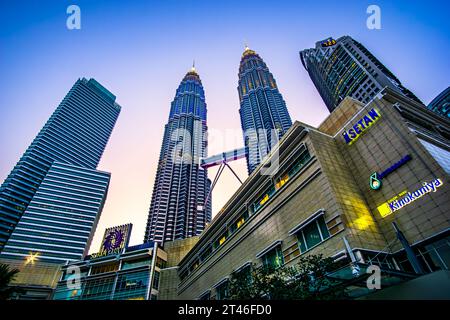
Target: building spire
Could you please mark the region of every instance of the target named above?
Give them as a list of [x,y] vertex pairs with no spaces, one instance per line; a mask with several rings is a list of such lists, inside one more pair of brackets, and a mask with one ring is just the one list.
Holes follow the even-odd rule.
[[255,51],[250,49],[246,41],[244,42],[245,48],[243,53],[243,57],[251,54],[256,54],[256,52]]
[[193,59],[193,63],[191,68],[191,72],[195,72],[196,74],[195,63],[195,59]]

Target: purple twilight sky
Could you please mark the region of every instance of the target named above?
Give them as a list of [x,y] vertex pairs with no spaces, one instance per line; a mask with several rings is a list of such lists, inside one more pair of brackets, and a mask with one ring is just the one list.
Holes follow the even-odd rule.
[[[112,179],[107,199],[90,252],[97,252],[105,227],[132,222],[133,226],[131,244],[142,243],[163,131],[176,88],[194,59],[205,89],[208,108],[208,124],[212,138],[209,143],[209,155],[242,145],[237,87],[239,63],[245,42],[262,56],[274,75],[293,119],[317,126],[329,113],[299,60],[299,50],[312,47],[316,41],[332,36],[350,35],[365,45],[376,56],[411,90],[426,104],[450,84],[449,1],[443,1],[258,1],[165,0],[156,1],[0,1],[0,151],[0,181],[4,179],[48,118],[77,79],[83,77],[93,77],[116,95],[122,111],[98,169],[112,172]],[[237,180],[226,170],[213,195],[213,217],[238,187]],[[81,8],[81,30],[66,29],[66,8],[73,3]],[[366,26],[367,8],[371,3],[381,7],[381,30],[369,30]],[[232,163],[242,178],[246,177],[245,160]],[[208,172],[212,179],[216,170]]]

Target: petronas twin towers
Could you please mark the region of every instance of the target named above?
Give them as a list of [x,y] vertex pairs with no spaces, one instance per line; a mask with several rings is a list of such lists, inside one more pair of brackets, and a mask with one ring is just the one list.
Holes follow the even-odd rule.
[[145,236],[145,241],[153,240],[161,243],[167,241],[189,237],[197,235],[204,229],[206,224],[211,220],[211,208],[210,201],[205,204],[210,186],[206,170],[199,166],[199,160],[207,156],[207,145],[205,137],[207,130],[207,113],[204,90],[199,76],[193,67],[184,77],[178,88],[170,110],[169,118],[165,128],[152,197]]
[[[204,90],[199,76],[194,67],[184,77],[178,88],[170,109],[169,118],[165,128],[148,218],[144,241],[164,242],[199,235],[211,220],[211,200],[210,193],[211,183],[207,175],[207,169],[200,166],[200,158],[207,158],[207,110]],[[274,78],[267,66],[257,53],[247,47],[242,55],[239,71],[239,83],[238,88],[240,104],[239,110],[246,152],[247,166],[249,175],[255,170],[273,146],[272,131],[279,138],[288,130],[292,122],[284,101],[278,89]]]
[[[114,95],[94,79],[83,79],[77,81],[0,187],[0,259],[20,259],[39,254],[40,260],[50,263],[60,263],[77,260],[86,254],[107,196],[110,174],[96,169],[121,109]],[[165,128],[145,234],[145,241],[165,242],[199,235],[211,220],[211,182],[208,178],[207,167],[201,165],[203,159],[207,158],[207,109],[205,94],[199,74],[193,67],[183,78],[176,92]],[[274,130],[279,138],[292,124],[284,101],[278,90],[275,80],[263,60],[253,51],[246,47],[242,57],[239,70],[239,85],[240,113],[249,175],[259,165],[273,145],[269,137]]]

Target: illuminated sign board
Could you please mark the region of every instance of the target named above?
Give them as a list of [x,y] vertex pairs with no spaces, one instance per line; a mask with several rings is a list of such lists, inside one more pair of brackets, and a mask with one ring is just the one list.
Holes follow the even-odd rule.
[[378,121],[381,116],[377,110],[373,108],[365,115],[361,118],[348,130],[344,129],[344,131],[342,134],[347,144],[350,145],[356,141],[360,136],[374,124]]
[[380,181],[391,173],[399,168],[412,159],[410,155],[407,155],[393,165],[382,172],[380,173],[374,172],[370,177],[370,185],[371,189],[376,190],[380,189],[383,183]]
[[336,43],[336,39],[335,41],[332,37],[326,39],[321,42],[321,47],[325,48],[326,47],[334,46]]
[[377,208],[381,216],[384,217],[389,215],[396,211],[397,211],[419,199],[427,194],[431,192],[436,192],[438,188],[443,185],[442,179],[436,179],[429,182],[424,182],[422,187],[413,192],[405,192],[384,203]]
[[106,229],[104,235],[103,239],[101,243],[101,247],[99,252],[91,255],[91,258],[96,258],[106,256],[112,254],[118,254],[122,252],[128,246],[128,242],[131,232],[132,224],[126,224],[119,226],[113,227]]

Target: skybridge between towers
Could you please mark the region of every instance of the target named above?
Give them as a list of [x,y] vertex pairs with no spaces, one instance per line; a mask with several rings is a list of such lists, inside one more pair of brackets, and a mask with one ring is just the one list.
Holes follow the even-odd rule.
[[216,166],[220,166],[213,181],[207,197],[203,207],[199,206],[198,210],[199,209],[205,208],[211,194],[225,167],[228,167],[233,174],[242,185],[242,181],[236,173],[230,166],[228,163],[246,157],[246,152],[245,148],[237,148],[239,149],[234,149],[230,151],[225,152],[206,158],[200,159],[200,166],[205,169]]
[[208,168],[226,163],[237,160],[243,158],[245,158],[246,155],[245,148],[238,148],[240,149],[235,149],[230,151],[219,154],[206,158],[201,159],[201,164],[200,164],[202,168]]

